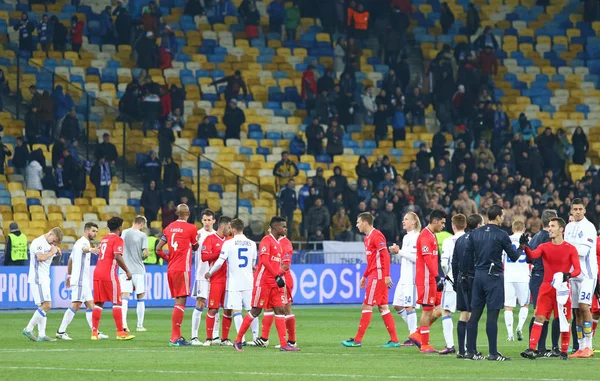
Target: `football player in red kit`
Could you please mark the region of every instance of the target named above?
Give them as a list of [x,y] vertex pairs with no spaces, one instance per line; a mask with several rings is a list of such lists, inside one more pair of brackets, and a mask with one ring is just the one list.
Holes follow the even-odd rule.
[[389,300],[388,293],[393,284],[390,277],[390,256],[386,243],[386,239],[382,233],[373,227],[374,217],[369,213],[362,213],[358,216],[356,226],[360,232],[366,235],[364,241],[367,260],[367,267],[360,281],[360,288],[366,288],[366,293],[362,308],[362,312],[357,335],[353,338],[340,343],[346,347],[361,347],[363,337],[370,323],[372,316],[372,310],[373,306],[377,306],[382,316],[385,325],[391,339],[382,347],[387,348],[395,348],[400,346],[396,332],[395,323],[394,319],[390,312],[388,304]]
[[[595,336],[596,329],[598,324],[598,320],[600,319],[600,275],[598,280],[597,278],[597,282],[594,295],[592,302],[592,310],[591,308],[592,316],[592,323],[593,335]],[[598,263],[599,275],[600,273],[600,236],[597,239],[597,245],[596,254],[598,259]]]

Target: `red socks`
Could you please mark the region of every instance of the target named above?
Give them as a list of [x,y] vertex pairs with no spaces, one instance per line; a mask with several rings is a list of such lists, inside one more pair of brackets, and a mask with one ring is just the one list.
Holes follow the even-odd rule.
[[428,326],[422,326],[418,328],[421,335],[421,346],[429,346],[430,342],[430,327]]
[[285,316],[285,320],[287,331],[288,337],[288,341],[296,343],[296,322],[295,315],[287,315]]
[[561,352],[564,353],[568,353],[568,351],[570,344],[570,331],[566,331],[568,332],[561,332]]
[[543,326],[543,323],[538,322],[534,321],[531,331],[530,336],[529,348],[533,350],[536,350],[541,334]]
[[281,348],[287,346],[286,335],[286,328],[285,315],[275,315],[275,324],[277,331],[280,343]]
[[360,343],[361,343],[365,333],[370,323],[372,316],[372,310],[363,310],[359,324],[358,332],[355,338],[354,337],[355,342]]
[[389,309],[388,311],[383,313],[382,316],[384,323],[389,334],[392,342],[398,342],[398,339],[396,331],[395,323],[394,319],[390,313]]
[[262,327],[262,331],[261,338],[268,340],[270,332],[271,327],[274,319],[274,312],[266,312],[263,314]]
[[99,333],[98,332],[99,323],[100,321],[103,309],[99,306],[95,306],[92,312],[92,332],[95,334]]
[[120,305],[113,305],[112,310],[113,319],[114,319],[116,325],[117,331],[118,332],[123,332],[123,330],[122,309]]
[[181,337],[181,326],[184,316],[185,305],[175,304],[172,315],[172,330],[171,341],[174,342]]
[[[211,315],[210,313],[207,313],[206,324],[206,334],[207,339],[212,339],[213,337],[213,331],[215,323],[215,315]],[[225,337],[225,333],[223,331],[223,337]],[[224,321],[223,324],[224,326]]]
[[248,330],[252,322],[255,318],[254,315],[253,317],[249,311],[244,318],[239,330],[235,341],[238,342],[242,342],[243,338],[245,334]]
[[[223,341],[224,340],[228,339],[228,337],[232,321],[232,316],[226,316],[224,313],[223,317],[222,326],[222,331],[221,336]],[[214,324],[214,318],[213,320],[213,326]]]

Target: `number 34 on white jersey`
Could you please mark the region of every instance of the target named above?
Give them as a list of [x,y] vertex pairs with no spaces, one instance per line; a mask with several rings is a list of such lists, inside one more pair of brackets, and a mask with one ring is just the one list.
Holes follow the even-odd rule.
[[250,240],[242,234],[238,234],[223,244],[220,256],[221,259],[227,262],[227,280],[226,291],[239,291],[252,290],[253,286],[253,267],[256,263],[257,257],[257,252],[256,243]]

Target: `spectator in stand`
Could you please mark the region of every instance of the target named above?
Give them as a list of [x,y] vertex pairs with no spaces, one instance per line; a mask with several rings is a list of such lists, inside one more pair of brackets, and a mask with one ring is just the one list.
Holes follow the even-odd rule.
[[314,186],[317,190],[317,194],[324,196],[326,191],[326,181],[324,177],[323,176],[323,170],[321,167],[317,167],[315,176],[313,176],[313,182]]
[[293,217],[294,213],[297,208],[297,197],[295,187],[295,181],[290,177],[285,186],[282,187],[280,193],[279,202],[282,213],[282,215],[286,220],[289,226],[288,234],[288,238],[292,239],[291,238],[291,233],[293,230]]
[[162,123],[158,133],[159,157],[160,161],[163,161],[168,158],[172,157],[172,145],[175,141],[175,137],[174,133],[172,129],[172,122],[167,120],[163,125]]
[[346,40],[341,36],[337,41],[334,50],[334,70],[337,77],[340,77],[345,70],[346,62]]
[[134,48],[137,54],[137,66],[146,70],[153,68],[157,68],[159,65],[159,59],[158,52],[155,35],[153,31],[148,31],[138,37],[138,38],[134,43]]
[[160,193],[158,189],[155,181],[150,181],[148,187],[144,189],[140,200],[140,204],[144,209],[144,215],[147,219],[149,226],[152,221],[156,221],[159,209],[161,204],[160,201]]
[[40,120],[38,110],[35,106],[32,106],[30,110],[26,113],[25,118],[25,132],[27,139],[27,141],[31,147],[39,141],[40,135]]
[[51,41],[53,45],[54,51],[64,52],[66,50],[67,38],[69,34],[69,30],[59,21],[56,15],[52,15],[49,20],[50,33]]
[[344,151],[344,145],[343,141],[344,133],[343,129],[339,126],[337,120],[333,119],[330,123],[330,126],[327,130],[325,136],[327,139],[326,153],[330,156],[333,162],[335,155],[343,155]]
[[110,164],[106,161],[104,157],[100,157],[97,162],[92,168],[90,175],[90,179],[92,183],[96,188],[96,198],[104,198],[108,205],[109,201],[110,186],[112,182],[112,176]]
[[345,208],[339,208],[332,218],[332,229],[335,241],[352,241],[352,224],[347,214]]
[[404,93],[408,87],[410,83],[411,73],[409,63],[407,62],[408,56],[405,51],[401,56],[399,62],[394,66],[394,70],[399,80],[401,89]]
[[4,175],[5,171],[5,165],[7,158],[12,156],[12,153],[7,146],[2,143],[2,139],[0,136],[0,175]]
[[510,135],[509,126],[510,128],[509,122],[508,115],[504,112],[502,103],[498,102],[496,105],[496,110],[494,113],[494,125],[492,131],[491,148],[494,155],[497,155],[502,146],[508,143]]
[[181,174],[179,165],[171,158],[166,158],[164,166],[164,173],[163,186],[168,189],[176,188],[178,182],[181,178]]
[[479,52],[478,63],[481,72],[483,76],[482,81],[485,84],[490,85],[493,83],[492,76],[497,75],[498,71],[498,63],[494,50],[489,46],[484,46],[486,47]]
[[555,134],[553,133],[551,128],[545,128],[544,133],[536,138],[536,143],[539,149],[543,162],[544,166],[544,170],[550,169],[554,171],[558,166],[558,159],[556,151],[558,140]]
[[475,40],[474,45],[476,49],[480,50],[491,49],[492,53],[498,49],[498,43],[495,37],[492,33],[492,29],[490,26],[486,26],[482,34]]
[[315,105],[314,114],[322,122],[326,124],[329,122],[331,111],[331,107],[329,103],[328,93],[327,90],[322,90],[317,97],[315,101]]
[[318,91],[317,84],[317,79],[318,77],[315,66],[311,64],[307,68],[302,75],[301,97],[305,101],[307,110],[309,114],[315,107],[315,103]]
[[406,141],[406,117],[404,113],[402,104],[399,103],[396,107],[394,111],[392,120],[393,138],[393,144],[395,148],[398,141]]
[[298,131],[294,138],[290,141],[289,147],[289,151],[291,155],[295,155],[299,161],[301,160],[301,156],[302,156],[307,153],[306,152],[306,145],[304,141],[303,140],[303,136],[302,132]]
[[248,40],[254,39],[259,37],[260,15],[255,5],[251,4],[247,13],[244,18],[245,31],[245,35]]
[[428,151],[426,143],[421,143],[420,148],[419,146],[419,151],[416,156],[416,162],[420,172],[426,177],[430,174],[431,170],[431,160],[432,154]]
[[181,110],[177,108],[178,109],[173,109],[173,111],[167,116],[167,120],[171,120],[172,124],[172,128],[173,130],[176,134],[178,138],[181,138],[181,132],[184,128],[185,124],[183,117],[181,114]]
[[205,11],[204,7],[201,1],[199,0],[187,0],[186,5],[184,9],[184,14],[190,16],[194,17],[197,16],[204,15]]
[[14,156],[12,161],[14,168],[14,173],[17,174],[24,175],[27,164],[29,153],[27,146],[24,142],[23,137],[16,137],[16,146],[14,152]]
[[315,201],[314,206],[310,207],[307,213],[305,223],[305,228],[307,229],[308,237],[316,235],[317,231],[323,232],[324,236],[328,236],[328,234],[330,223],[330,214],[328,209],[323,206],[323,202],[322,198],[318,197]]
[[79,121],[77,119],[75,109],[71,109],[64,119],[62,125],[60,129],[59,136],[63,136],[66,141],[78,140],[80,131],[79,125]]
[[19,50],[23,52],[28,52],[30,53],[35,50],[33,39],[33,32],[35,31],[35,27],[33,23],[29,18],[27,13],[23,12],[19,21],[16,25],[12,28],[19,33]]
[[455,17],[453,13],[447,3],[442,3],[441,9],[440,24],[442,28],[442,34],[447,35],[455,21]]
[[408,183],[409,182],[415,183],[422,177],[421,172],[415,160],[411,160],[410,164],[408,169],[406,169],[403,176],[404,180]]
[[159,121],[165,121],[168,115],[171,113],[172,109],[171,100],[171,96],[166,85],[160,87],[159,91],[159,95],[161,106],[161,111],[159,115]]
[[240,135],[241,127],[246,121],[244,111],[237,106],[237,100],[232,98],[229,102],[229,107],[225,109],[225,112],[222,120],[226,127],[225,136],[225,143],[229,139],[240,139]]
[[573,134],[571,139],[574,151],[573,156],[573,164],[583,165],[586,161],[586,157],[590,147],[588,141],[587,137],[582,128],[583,127],[578,126],[575,130]]
[[56,122],[56,126],[54,133],[55,138],[60,135],[60,128],[62,127],[62,123],[64,119],[68,114],[70,110],[74,108],[75,104],[69,93],[64,94],[63,89],[61,85],[57,85],[54,90],[52,94],[52,99],[54,107],[54,114]]
[[362,104],[364,111],[364,118],[365,124],[373,124],[374,114],[377,110],[377,107],[375,102],[374,89],[371,85],[365,89],[365,90],[361,96]]
[[324,128],[320,124],[318,118],[314,118],[312,124],[306,127],[307,147],[307,153],[316,157],[323,154],[323,149],[322,142],[325,136]]
[[382,162],[380,168],[379,166],[380,178],[384,178],[386,174],[390,174],[391,178],[389,179],[393,182],[397,180],[398,175],[397,171],[395,167],[391,165],[389,157],[385,154],[382,159]]
[[469,3],[468,6],[466,20],[466,32],[469,37],[475,35],[478,30],[480,26],[480,17],[478,11],[473,3]]
[[285,8],[285,27],[287,39],[289,41],[295,41],[296,39],[297,28],[299,27],[301,20],[300,10],[296,1],[293,1],[291,6]]
[[334,75],[331,69],[327,68],[326,68],[323,76],[318,79],[317,82],[317,90],[319,93],[323,91],[324,90],[328,92],[329,93],[333,92],[335,87]]
[[111,6],[106,6],[104,10],[100,14],[100,35],[102,38],[102,44],[114,44],[114,36],[115,32],[114,29],[114,25],[112,17]]
[[117,40],[119,45],[130,45],[132,41],[131,42],[132,19],[127,9],[121,8],[116,18],[115,24],[115,28],[117,35]]
[[348,24],[347,24],[350,29],[350,35],[356,39],[360,41],[366,41],[368,36],[369,20],[370,13],[365,10],[364,6],[361,2],[355,10],[349,8],[348,19]]
[[52,27],[49,21],[48,15],[43,13],[42,19],[39,23],[37,27],[38,36],[38,40],[44,52],[48,53],[52,40]]
[[358,162],[356,166],[355,167],[355,171],[359,179],[370,179],[371,175],[371,170],[366,157],[367,156],[361,155],[358,160]]
[[282,26],[284,22],[286,14],[284,5],[282,0],[273,0],[267,7],[267,11],[269,18],[269,33],[276,33],[280,34],[282,31]]
[[144,136],[147,136],[147,130],[157,130],[159,126],[158,120],[160,116],[162,109],[162,105],[159,96],[152,92],[147,88],[146,88],[141,107],[143,118],[143,130]]
[[386,109],[386,105],[380,103],[377,110],[374,115],[375,135],[375,141],[379,147],[379,142],[383,140],[387,140],[388,130],[388,117],[389,113]]
[[[215,15],[215,18],[217,22],[223,23],[226,16],[236,16],[236,8],[231,0],[218,0],[215,5],[214,11]],[[244,18],[247,16],[240,11],[240,15]]]
[[385,204],[385,208],[380,212],[378,217],[375,221],[376,225],[376,228],[380,230],[383,234],[387,241],[386,246],[391,246],[394,242],[398,242],[400,239],[400,229],[398,223],[398,219],[394,211],[394,204],[390,202]]
[[178,185],[175,191],[175,193],[176,199],[180,200],[182,197],[186,197],[188,200],[188,205],[192,211],[196,206],[196,199],[194,194],[193,191],[186,186],[185,180],[181,179],[178,181]]
[[207,140],[217,138],[217,131],[214,124],[210,120],[209,116],[205,116],[202,123],[199,124],[197,130],[197,138]]
[[349,71],[350,74],[356,71],[360,71],[360,59],[362,55],[362,50],[359,44],[357,43],[355,38],[349,38],[346,47],[346,56],[345,54],[346,60],[345,71]]
[[70,31],[71,39],[71,47],[73,51],[79,53],[83,42],[83,34],[84,22],[79,20],[75,14],[71,19],[71,27]]
[[161,162],[158,158],[156,152],[152,150],[149,153],[149,158],[143,164],[143,170],[142,168],[144,183],[148,184],[153,181],[156,183],[157,187],[159,186],[161,178],[161,173],[162,169]]
[[336,29],[336,25],[338,22],[336,14],[336,5],[334,1],[316,1],[318,10],[318,19],[320,20],[323,31],[328,34],[333,35]]
[[247,92],[247,87],[243,79],[239,70],[236,70],[233,76],[227,76],[213,82],[212,85],[214,86],[218,85],[222,83],[227,83],[227,85],[224,93],[226,102],[229,104],[232,99],[237,99],[238,96],[241,90],[244,95],[244,99],[246,99],[248,91]]
[[166,205],[162,206],[161,210],[162,212],[162,225],[163,231],[167,226],[173,222],[177,220],[176,211],[176,207],[175,202],[171,200]]
[[165,49],[173,58],[178,51],[178,43],[176,37],[174,33],[169,25],[165,25],[163,32],[161,36],[161,43],[160,47]]
[[299,172],[297,167],[295,163],[289,159],[289,154],[287,151],[283,151],[281,155],[281,160],[274,165],[273,174],[276,178],[276,184],[278,188],[286,184],[296,176],[297,176]]
[[27,188],[27,190],[36,190],[40,191],[43,190],[42,181],[44,173],[43,174],[43,169],[41,165],[38,161],[34,160],[29,162],[25,172],[25,177]]
[[413,92],[411,96],[407,97],[407,110],[411,115],[412,120],[412,124],[420,126],[425,125],[425,116],[424,112],[425,108],[425,103],[420,91],[420,88],[415,86],[413,89]]
[[103,142],[97,145],[95,154],[96,158],[103,157],[107,160],[106,161],[110,163],[110,165],[114,166],[118,157],[118,153],[116,147],[110,140],[110,133],[103,133]]

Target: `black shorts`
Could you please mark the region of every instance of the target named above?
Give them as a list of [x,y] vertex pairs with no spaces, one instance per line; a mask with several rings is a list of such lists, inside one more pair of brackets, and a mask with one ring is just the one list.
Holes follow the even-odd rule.
[[531,293],[531,297],[532,303],[534,307],[535,308],[537,304],[537,300],[539,291],[539,289],[543,281],[544,276],[544,272],[535,272],[537,273],[532,273],[531,276],[529,284],[529,288]]
[[488,275],[488,273],[484,271],[476,272],[473,286],[471,307],[475,310],[487,306],[488,310],[501,310],[504,306],[504,276],[500,274],[496,275]]
[[472,289],[473,287],[473,277],[468,277],[462,280],[457,284],[456,297],[456,310],[463,312],[471,312]]

